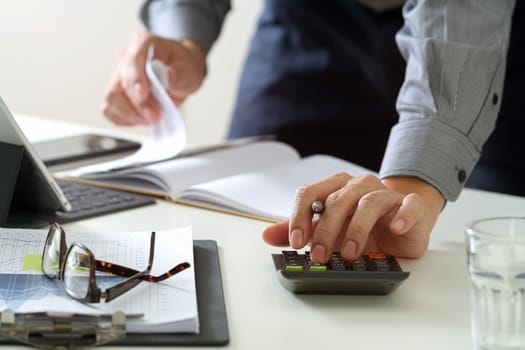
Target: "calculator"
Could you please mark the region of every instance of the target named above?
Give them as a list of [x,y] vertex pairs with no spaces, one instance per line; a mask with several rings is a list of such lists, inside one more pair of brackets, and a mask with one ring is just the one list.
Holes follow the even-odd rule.
[[395,290],[403,281],[407,279],[410,273],[402,270],[395,257],[379,253],[370,253],[362,255],[357,260],[345,261],[339,253],[333,253],[327,263],[318,264],[311,261],[309,252],[300,253],[296,251],[286,250],[279,254],[272,254],[273,260],[276,270],[278,279],[285,288],[296,294],[339,294],[384,295],[388,294]]

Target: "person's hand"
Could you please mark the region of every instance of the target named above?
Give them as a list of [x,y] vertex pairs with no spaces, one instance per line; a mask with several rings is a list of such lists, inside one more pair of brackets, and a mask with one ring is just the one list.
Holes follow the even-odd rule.
[[[353,177],[345,173],[338,173],[312,184],[304,186],[298,189],[295,203],[290,220],[268,226],[263,233],[263,239],[271,245],[284,246],[289,245],[297,250],[311,243],[311,257],[313,262],[326,262],[333,251],[339,251],[345,259],[351,260],[357,258],[364,252],[378,251],[399,257],[416,258],[424,254],[428,246],[429,236],[444,203],[444,198],[438,190],[429,184],[415,177],[394,177],[381,180],[372,175]],[[312,215],[311,203],[317,200],[324,202],[324,212],[318,217]]]
[[199,45],[190,40],[176,41],[163,38],[146,32],[137,34],[133,39],[129,47],[120,51],[118,59],[118,66],[107,87],[101,109],[105,116],[118,125],[135,125],[140,124],[147,125],[155,123],[160,115],[159,107],[152,95],[149,82],[145,70],[145,64],[149,47],[153,45],[154,49],[154,57],[166,64],[169,81],[168,93],[176,105],[181,104],[188,95],[198,89],[202,83],[206,73],[205,53]]

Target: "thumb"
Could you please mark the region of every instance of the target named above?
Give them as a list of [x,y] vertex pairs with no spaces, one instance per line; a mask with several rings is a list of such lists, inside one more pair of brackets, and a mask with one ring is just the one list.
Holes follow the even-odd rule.
[[119,73],[121,80],[129,98],[133,101],[135,105],[142,105],[148,97],[150,92],[150,88],[149,81],[146,75],[145,68],[145,61],[140,57],[135,59],[127,56],[121,60],[121,64],[119,66]]
[[268,244],[275,246],[289,246],[288,231],[289,233],[289,225],[288,221],[284,221],[279,223],[273,224],[265,228],[262,235],[263,240]]

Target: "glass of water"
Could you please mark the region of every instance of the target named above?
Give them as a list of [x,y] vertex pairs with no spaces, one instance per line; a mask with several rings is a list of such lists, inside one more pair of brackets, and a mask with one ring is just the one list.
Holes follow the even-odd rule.
[[466,233],[471,306],[471,326],[474,349],[509,350],[525,349],[525,217],[501,217],[477,220],[469,224],[466,229]]

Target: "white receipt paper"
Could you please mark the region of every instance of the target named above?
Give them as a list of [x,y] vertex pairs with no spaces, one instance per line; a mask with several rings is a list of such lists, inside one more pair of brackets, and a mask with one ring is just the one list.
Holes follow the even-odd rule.
[[164,63],[153,58],[153,45],[149,49],[145,67],[147,75],[151,85],[151,93],[157,101],[160,107],[160,117],[158,122],[154,125],[152,137],[143,143],[140,149],[136,152],[123,158],[106,162],[85,166],[66,173],[70,176],[79,176],[90,173],[105,172],[121,168],[159,161],[174,157],[186,146],[187,138],[185,124],[177,108],[169,96],[165,88],[169,83]]

